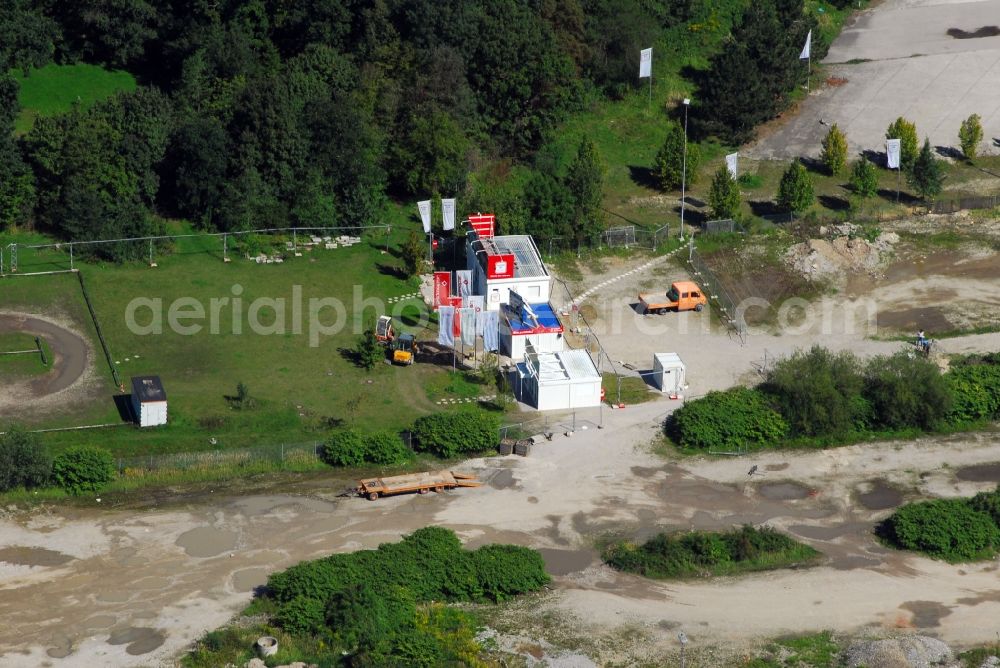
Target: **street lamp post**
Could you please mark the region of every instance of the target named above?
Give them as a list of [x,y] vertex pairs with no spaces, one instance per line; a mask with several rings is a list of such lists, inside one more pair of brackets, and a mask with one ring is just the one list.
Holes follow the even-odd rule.
[[684,140],[682,164],[682,186],[680,238],[683,240],[684,236],[684,219],[685,209],[686,187],[686,160],[687,138],[688,110],[690,103],[690,98],[684,98],[683,102],[684,108]]
[[677,636],[680,643],[681,648],[680,657],[680,664],[681,668],[686,668],[685,659],[685,647],[688,642],[688,638],[682,630]]

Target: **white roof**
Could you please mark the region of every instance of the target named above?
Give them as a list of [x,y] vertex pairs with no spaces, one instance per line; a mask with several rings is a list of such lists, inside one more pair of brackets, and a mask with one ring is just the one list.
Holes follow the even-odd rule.
[[576,382],[590,380],[599,381],[601,377],[589,353],[585,350],[566,350],[561,352],[551,353],[537,353],[539,384],[546,384]]
[[513,254],[515,259],[514,277],[519,279],[548,277],[548,273],[545,268],[533,239],[530,235],[517,235],[495,236],[491,238],[483,239],[472,233],[473,243],[478,243],[483,250],[489,255]]
[[654,353],[654,366],[657,362],[661,367],[666,368],[680,366],[684,366],[683,362],[677,353]]

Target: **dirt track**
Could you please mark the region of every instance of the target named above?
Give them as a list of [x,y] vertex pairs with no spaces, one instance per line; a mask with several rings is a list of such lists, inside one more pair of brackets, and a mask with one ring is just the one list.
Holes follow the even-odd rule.
[[20,332],[43,337],[49,344],[54,356],[50,363],[51,371],[40,377],[10,384],[4,383],[0,390],[0,417],[15,417],[14,409],[26,409],[25,405],[68,389],[81,380],[92,363],[92,352],[84,337],[66,326],[43,317],[16,313],[0,312],[0,333],[11,332]]

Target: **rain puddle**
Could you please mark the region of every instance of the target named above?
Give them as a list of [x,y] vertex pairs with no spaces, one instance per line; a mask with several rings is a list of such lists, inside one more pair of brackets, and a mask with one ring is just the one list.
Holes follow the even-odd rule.
[[188,555],[194,557],[212,557],[231,550],[235,547],[237,539],[236,533],[211,527],[200,527],[188,531],[180,535],[175,544],[183,548]]
[[804,499],[808,497],[810,493],[810,489],[803,485],[793,482],[775,482],[773,483],[765,483],[758,486],[757,490],[760,495],[767,499],[784,501]]
[[162,645],[166,638],[163,632],[155,629],[142,627],[129,627],[112,632],[107,642],[112,645],[127,645],[126,652],[131,655],[141,655],[153,651]]
[[263,568],[251,568],[238,571],[233,575],[233,587],[238,592],[248,592],[259,586],[263,585],[267,582],[268,571]]
[[928,628],[940,626],[942,618],[951,614],[951,609],[939,602],[933,601],[909,601],[898,606],[902,609],[913,613],[912,622],[913,626],[917,628]]
[[557,576],[566,575],[584,570],[592,564],[595,558],[595,554],[587,550],[565,550],[546,548],[538,549],[545,563],[546,570],[549,574]]
[[511,469],[503,469],[493,476],[489,483],[492,488],[500,490],[515,487],[516,483]]
[[968,466],[960,469],[956,472],[956,476],[959,480],[973,482],[1000,482],[1000,463],[993,463]]
[[861,488],[867,491],[858,491],[857,496],[858,500],[863,507],[869,510],[884,510],[898,507],[902,503],[903,495],[901,491],[889,485],[883,480],[875,480],[864,484]]
[[38,547],[12,546],[0,549],[0,561],[18,565],[51,567],[62,565],[74,559],[72,556],[56,551]]
[[289,495],[264,495],[242,499],[232,504],[242,513],[249,516],[257,516],[269,514],[279,507],[290,506],[299,506],[308,510],[323,512],[334,510],[336,505],[330,502],[312,498]]

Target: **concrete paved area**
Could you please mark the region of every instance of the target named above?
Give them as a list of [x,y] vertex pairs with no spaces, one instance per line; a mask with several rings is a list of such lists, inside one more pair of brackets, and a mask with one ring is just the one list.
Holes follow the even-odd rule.
[[[900,115],[916,123],[919,138],[928,137],[934,146],[958,147],[958,126],[973,112],[981,115],[985,138],[979,150],[983,154],[1000,152],[993,142],[1000,134],[1000,43],[1000,24],[1000,0],[971,2],[891,0],[855,17],[832,46],[826,60],[828,77],[847,80],[839,85],[826,85],[813,91],[796,114],[747,150],[756,158],[818,157],[829,124],[836,122],[846,133],[852,155],[868,149],[884,153],[884,133],[887,126]],[[988,36],[971,37],[979,32]]]

